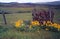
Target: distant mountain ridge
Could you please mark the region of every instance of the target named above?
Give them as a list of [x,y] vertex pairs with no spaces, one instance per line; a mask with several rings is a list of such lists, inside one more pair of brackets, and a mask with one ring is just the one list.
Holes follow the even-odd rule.
[[60,1],[57,1],[53,2],[48,2],[45,4],[54,5],[60,5]]
[[23,7],[21,6],[25,7],[29,7],[40,6],[56,6],[60,7],[60,1],[54,1],[56,2],[52,2],[40,3],[17,3],[17,2],[5,3],[0,2],[0,7]]

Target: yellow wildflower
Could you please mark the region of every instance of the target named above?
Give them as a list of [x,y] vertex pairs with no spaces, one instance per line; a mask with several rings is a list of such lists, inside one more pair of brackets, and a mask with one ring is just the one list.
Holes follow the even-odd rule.
[[46,23],[46,26],[51,26],[51,24],[50,23]]
[[58,23],[58,27],[60,30],[60,25]]
[[22,20],[17,20],[19,21],[15,22],[15,27],[20,27],[23,22]]
[[37,21],[32,21],[31,24],[34,25],[39,25],[41,24]]
[[60,31],[60,25],[58,23],[58,31]]
[[58,26],[56,22],[55,24],[54,22],[53,27],[58,28]]
[[52,22],[51,21],[47,21],[46,26],[52,26]]
[[51,21],[47,21],[47,23],[51,23]]

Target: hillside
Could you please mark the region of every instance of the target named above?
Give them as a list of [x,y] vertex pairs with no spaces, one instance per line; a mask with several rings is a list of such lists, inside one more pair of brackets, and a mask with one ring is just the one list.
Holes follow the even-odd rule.
[[48,6],[48,7],[52,6],[56,7],[60,7],[60,1],[54,1],[56,2],[52,2],[40,3],[17,3],[17,2],[5,3],[0,2],[0,7],[29,7],[40,6]]

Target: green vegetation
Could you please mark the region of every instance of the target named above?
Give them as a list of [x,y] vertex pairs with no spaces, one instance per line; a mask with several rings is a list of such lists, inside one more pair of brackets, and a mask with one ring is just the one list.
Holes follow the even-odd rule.
[[[60,32],[56,32],[46,31],[41,29],[40,31],[34,32],[25,32],[17,31],[13,26],[16,21],[20,19],[25,20],[32,20],[32,13],[17,13],[15,12],[22,11],[32,11],[33,8],[8,8],[10,7],[6,8],[7,7],[4,8],[0,7],[0,10],[10,11],[9,12],[13,14],[5,14],[8,25],[2,25],[4,24],[3,17],[0,13],[0,39],[60,39]],[[60,11],[56,10],[56,12],[54,9],[55,13],[54,22],[60,23],[60,21],[57,21],[57,20],[60,16],[59,12],[60,14]],[[45,7],[45,9],[46,9],[46,8]]]
[[[1,28],[2,27],[1,29],[0,27],[0,31],[2,30],[2,33],[1,31],[0,34],[0,39],[60,39],[60,33],[58,32],[53,32],[42,30],[35,32],[24,32],[18,31],[14,28],[11,26],[6,25],[2,26],[0,25]],[[5,31],[3,31],[4,30],[5,28]]]

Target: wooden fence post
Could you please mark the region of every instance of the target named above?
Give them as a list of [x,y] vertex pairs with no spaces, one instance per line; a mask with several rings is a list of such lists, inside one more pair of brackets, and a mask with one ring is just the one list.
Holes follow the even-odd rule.
[[2,12],[4,23],[4,24],[8,24],[7,23],[5,15],[5,12],[4,11]]

